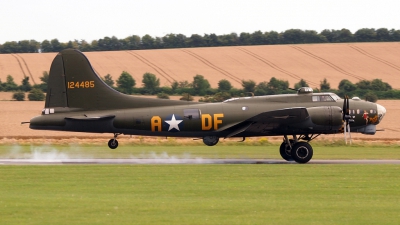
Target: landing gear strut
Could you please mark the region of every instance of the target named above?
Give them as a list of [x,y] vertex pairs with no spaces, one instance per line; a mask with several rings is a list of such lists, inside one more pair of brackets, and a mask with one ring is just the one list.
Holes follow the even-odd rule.
[[114,149],[116,149],[118,146],[118,141],[116,139],[119,134],[115,133],[114,136],[114,138],[109,140],[108,144],[109,148]]
[[[291,161],[293,160],[297,162],[298,163],[306,163],[311,160],[311,159],[313,155],[313,149],[309,143],[307,143],[318,136],[320,135],[318,135],[314,137],[313,135],[310,137],[307,135],[300,136],[298,139],[296,135],[293,135],[293,139],[288,139],[287,135],[284,135],[284,139],[281,145],[280,146],[280,151],[281,157],[287,161]],[[301,141],[299,141],[299,139],[307,141],[308,142]]]

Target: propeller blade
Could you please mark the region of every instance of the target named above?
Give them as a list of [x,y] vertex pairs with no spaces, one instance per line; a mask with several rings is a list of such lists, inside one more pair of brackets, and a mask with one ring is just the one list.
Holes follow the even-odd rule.
[[343,123],[344,137],[346,145],[347,143],[347,136],[349,136],[349,140],[350,144],[352,144],[350,128],[350,120],[352,120],[350,115],[349,102],[349,97],[346,95],[345,94],[343,105]]
[[343,107],[342,106],[343,116],[343,121],[345,121],[346,107],[346,96],[344,96]]
[[350,124],[346,125],[348,126],[348,129],[349,141],[351,145],[352,143],[351,133],[350,128]]
[[344,136],[345,142],[347,145],[347,139],[346,130],[347,130],[346,126],[346,122],[344,121],[343,120],[343,124]]

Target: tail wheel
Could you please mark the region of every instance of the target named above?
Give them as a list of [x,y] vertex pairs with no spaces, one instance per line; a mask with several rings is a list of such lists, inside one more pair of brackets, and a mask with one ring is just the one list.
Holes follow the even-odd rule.
[[[283,159],[287,161],[293,161],[293,157],[291,155],[291,149],[289,145],[284,141],[280,146],[280,154]],[[294,141],[292,140],[290,140],[291,147],[292,146],[293,146]]]
[[118,146],[118,141],[115,139],[110,139],[108,143],[109,148],[114,149],[116,149]]
[[298,142],[292,147],[291,154],[292,157],[296,162],[301,163],[306,163],[310,161],[313,155],[313,149],[309,143],[305,142]]

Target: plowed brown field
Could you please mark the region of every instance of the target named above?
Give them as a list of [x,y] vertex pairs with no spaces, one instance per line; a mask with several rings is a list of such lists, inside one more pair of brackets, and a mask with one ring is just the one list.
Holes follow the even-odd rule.
[[[124,51],[92,52],[85,53],[97,73],[101,76],[111,74],[114,79],[118,78],[122,71],[128,71],[136,80],[138,85],[141,85],[142,75],[146,72],[154,73],[161,80],[161,85],[168,86],[174,81],[191,81],[196,74],[200,74],[210,81],[211,86],[216,87],[219,80],[227,79],[236,87],[241,87],[241,79],[251,79],[257,82],[267,81],[272,77],[289,81],[291,87],[302,78],[307,80],[311,87],[319,87],[319,82],[326,78],[335,89],[341,79],[348,79],[354,83],[362,79],[369,80],[379,78],[392,85],[395,89],[400,89],[400,42],[392,43],[362,43],[328,44],[279,45],[223,47],[150,50]],[[57,53],[35,53],[33,54],[0,54],[0,80],[5,81],[7,74],[12,75],[17,83],[20,83],[24,76],[29,76],[34,83],[40,83],[40,77],[43,71],[49,71],[51,62]]]
[[[48,131],[38,131],[29,129],[29,124],[25,124],[21,125],[21,122],[27,122],[34,116],[40,115],[41,110],[44,106],[44,102],[37,102],[25,101],[21,102],[13,101],[0,101],[1,108],[0,111],[0,143],[4,142],[4,138],[9,139],[49,139],[53,138],[57,139],[64,138],[75,138],[91,139],[95,137],[102,138],[105,140],[113,136],[110,134],[101,134],[79,133],[68,132]],[[373,135],[352,134],[353,139],[358,140],[383,141],[387,141],[391,142],[400,140],[399,136],[400,134],[400,121],[398,117],[400,114],[400,100],[381,100],[377,102],[387,108],[387,113],[381,124],[379,124],[377,128],[381,130],[383,129],[386,131],[380,131]],[[323,135],[322,138],[330,139],[331,138],[343,138],[343,134],[337,134],[335,135]],[[278,140],[282,140],[280,136]]]

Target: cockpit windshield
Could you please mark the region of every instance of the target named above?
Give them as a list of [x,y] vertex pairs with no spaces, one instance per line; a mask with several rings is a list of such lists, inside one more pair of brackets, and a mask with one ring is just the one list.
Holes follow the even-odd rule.
[[336,101],[340,99],[341,98],[337,95],[333,93],[331,93],[330,96]]

